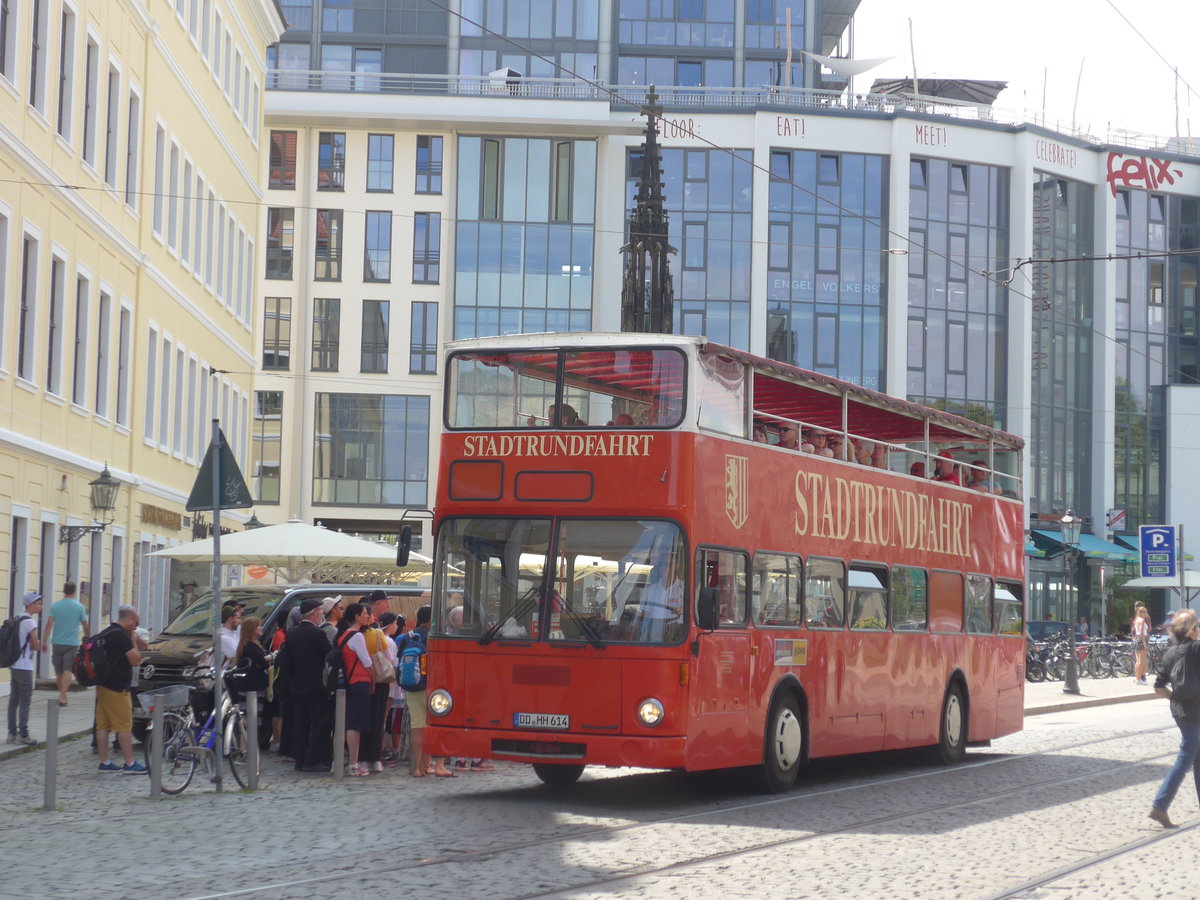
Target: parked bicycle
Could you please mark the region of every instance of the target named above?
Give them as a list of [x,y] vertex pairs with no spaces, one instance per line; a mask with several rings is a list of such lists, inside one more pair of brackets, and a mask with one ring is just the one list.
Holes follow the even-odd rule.
[[[217,713],[214,709],[202,725],[198,724],[194,710],[195,693],[211,690],[213,680],[211,670],[200,682],[199,688],[180,684],[151,694],[138,695],[144,706],[158,702],[164,705],[161,769],[161,784],[163,792],[174,795],[180,793],[188,787],[199,766],[211,777],[217,772],[214,764]],[[225,674],[226,691],[220,717],[222,728],[222,753],[237,783],[243,788],[249,787],[249,738],[245,714],[232,697],[237,688],[238,672],[230,671]],[[152,729],[144,744],[147,769],[152,767]]]

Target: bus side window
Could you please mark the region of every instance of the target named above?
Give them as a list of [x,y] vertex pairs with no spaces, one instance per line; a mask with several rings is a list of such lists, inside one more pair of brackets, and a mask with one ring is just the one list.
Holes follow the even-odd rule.
[[809,558],[804,583],[805,618],[810,628],[842,629],[845,618],[845,565],[841,560]]
[[910,567],[896,566],[891,571],[891,619],[894,631],[924,631],[928,625],[929,606],[927,574],[924,570]]
[[967,575],[965,599],[966,604],[965,617],[967,632],[974,634],[989,634],[992,630],[992,587],[990,577],[979,575]]
[[747,595],[750,585],[747,554],[735,551],[707,549],[698,551],[698,570],[701,574],[700,586],[716,588],[718,592],[718,604],[719,618],[722,625],[746,625],[748,608]]
[[796,627],[803,625],[803,616],[800,598],[802,562],[799,557],[781,554],[756,553],[754,559],[753,597],[752,595],[754,621],[759,625]]
[[995,632],[998,634],[1020,636],[1024,634],[1023,623],[1023,604],[1021,598],[1021,587],[1016,584],[996,582],[994,596]]
[[887,570],[857,566],[852,566],[849,572],[848,589],[850,611],[849,620],[851,628],[855,630],[887,630],[886,590]]

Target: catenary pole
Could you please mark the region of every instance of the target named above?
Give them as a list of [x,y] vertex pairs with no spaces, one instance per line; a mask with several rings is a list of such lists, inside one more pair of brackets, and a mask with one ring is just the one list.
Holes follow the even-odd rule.
[[213,782],[217,793],[222,793],[223,739],[222,703],[224,694],[223,675],[224,663],[221,640],[221,566],[220,545],[221,529],[220,524],[221,494],[221,433],[218,419],[213,418],[212,423],[213,464],[212,470],[213,524],[213,592],[214,624],[213,631],[214,643],[212,656],[214,679],[213,713],[214,731],[214,771]]

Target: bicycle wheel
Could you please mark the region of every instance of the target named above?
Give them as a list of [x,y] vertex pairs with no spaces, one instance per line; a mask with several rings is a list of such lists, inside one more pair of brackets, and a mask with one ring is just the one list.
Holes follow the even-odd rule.
[[1026,677],[1029,682],[1037,683],[1044,682],[1048,676],[1046,666],[1040,660],[1034,659],[1029,659],[1026,663]]
[[[161,787],[163,792],[172,795],[179,794],[190,784],[197,764],[197,754],[188,748],[193,745],[195,740],[188,716],[179,713],[168,711],[163,716],[163,747],[161,763]],[[148,734],[144,747],[145,763],[148,769],[152,767],[151,754],[152,736]]]
[[235,779],[244,790],[249,787],[249,772],[250,768],[249,749],[249,738],[244,715],[237,709],[231,711],[226,715],[224,730],[224,751]]

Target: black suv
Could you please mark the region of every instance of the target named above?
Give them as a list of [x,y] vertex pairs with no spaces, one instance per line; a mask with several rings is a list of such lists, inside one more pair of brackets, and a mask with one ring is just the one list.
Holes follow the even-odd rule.
[[[151,641],[137,670],[133,689],[134,737],[141,741],[149,724],[149,714],[142,710],[136,698],[138,693],[177,684],[199,685],[206,673],[197,663],[211,651],[214,622],[213,595],[207,591],[184,610]],[[221,604],[244,603],[243,617],[259,617],[263,630],[262,644],[269,648],[276,630],[285,627],[289,612],[305,598],[341,595],[351,602],[377,589],[388,593],[390,610],[405,615],[412,623],[415,610],[422,601],[423,589],[383,585],[341,585],[316,584],[300,586],[276,585],[256,585],[222,588]]]

